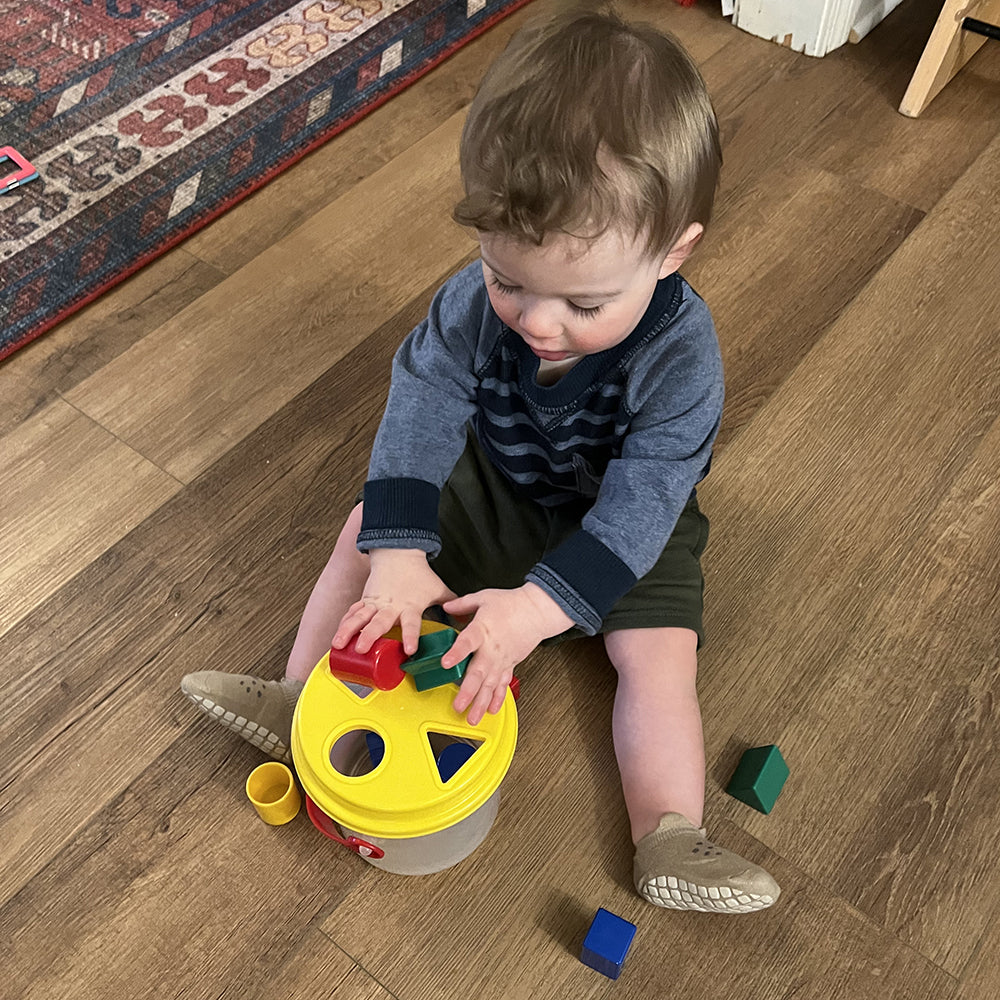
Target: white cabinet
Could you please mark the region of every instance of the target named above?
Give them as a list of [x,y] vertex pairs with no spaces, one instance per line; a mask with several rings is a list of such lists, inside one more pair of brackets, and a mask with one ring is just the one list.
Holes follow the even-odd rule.
[[[752,34],[767,38],[809,55],[822,56],[849,41],[857,41],[866,34],[895,8],[902,0],[733,0],[733,24]],[[724,9],[730,5],[724,0]]]

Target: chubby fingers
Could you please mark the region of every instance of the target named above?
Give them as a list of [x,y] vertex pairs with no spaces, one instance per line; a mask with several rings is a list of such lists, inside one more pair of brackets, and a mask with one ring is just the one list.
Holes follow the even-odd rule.
[[458,633],[452,645],[441,657],[441,666],[446,669],[453,668],[477,650],[480,646],[480,642],[477,638],[475,632],[469,628]]
[[366,607],[363,601],[358,601],[350,607],[341,620],[332,639],[332,647],[342,650],[358,632],[362,628],[370,621],[375,609]]
[[399,617],[399,622],[404,650],[409,657],[417,652],[421,630],[422,618],[420,613],[411,610],[402,612]]
[[511,671],[488,667],[484,653],[474,654],[453,704],[454,710],[460,714],[468,709],[467,720],[471,725],[478,725],[486,713],[495,714],[500,711],[506,697],[511,677]]
[[444,611],[452,618],[466,625],[480,606],[476,592],[458,597],[454,597],[440,604]]
[[486,712],[487,706],[492,702],[493,688],[484,684],[477,676],[467,673],[453,704],[455,711],[460,714],[468,710],[466,718],[469,724],[474,726],[479,724]]
[[506,698],[509,683],[498,682],[494,685],[486,681],[470,693],[469,679],[467,675],[453,704],[454,710],[461,715],[468,707],[467,721],[471,725],[476,726],[481,722],[487,712],[495,715],[500,711]]
[[[480,662],[483,656],[473,656],[459,689],[459,693],[453,703],[454,710],[460,714],[472,705],[479,692],[483,679],[484,670]],[[441,666],[446,669],[451,669],[475,652],[477,644],[467,628],[458,634],[452,645],[441,657]],[[477,725],[482,716],[481,712],[477,715],[470,711],[468,721],[473,725]]]
[[341,649],[348,645],[353,636],[357,635],[355,648],[358,653],[367,653],[377,639],[386,633],[396,622],[399,616],[392,608],[380,609],[374,605],[367,604],[362,600],[352,605],[335,632],[332,643],[334,648]]

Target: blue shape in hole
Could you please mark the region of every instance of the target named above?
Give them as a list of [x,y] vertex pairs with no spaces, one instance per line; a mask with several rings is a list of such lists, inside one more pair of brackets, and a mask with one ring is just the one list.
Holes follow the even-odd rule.
[[383,761],[385,746],[383,739],[376,733],[369,731],[365,735],[366,742],[373,769]]
[[446,782],[450,780],[473,755],[477,747],[464,743],[459,742],[448,745],[442,750],[437,759],[437,765],[442,781]]

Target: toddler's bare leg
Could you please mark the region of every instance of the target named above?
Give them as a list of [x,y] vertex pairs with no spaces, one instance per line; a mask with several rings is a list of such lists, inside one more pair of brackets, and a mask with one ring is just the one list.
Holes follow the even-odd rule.
[[362,507],[359,503],[348,517],[329,560],[316,583],[305,607],[285,671],[286,678],[304,682],[322,656],[329,651],[334,632],[350,606],[361,597],[369,572],[369,561],[367,556],[357,550],[356,543],[361,524]]
[[697,658],[697,634],[684,628],[625,629],[605,635],[607,652],[619,675],[613,715],[613,737],[634,843],[654,830],[665,813],[680,813],[695,827],[701,826],[704,803],[705,763],[701,719],[696,690]]
[[709,841],[701,826],[704,803],[705,765],[701,718],[696,694],[697,638],[692,630],[673,628],[620,630],[605,636],[606,646],[619,677],[613,717],[614,740],[635,849],[634,880],[638,892],[653,905],[706,912],[746,913],[772,906],[781,891],[771,875],[757,865]]

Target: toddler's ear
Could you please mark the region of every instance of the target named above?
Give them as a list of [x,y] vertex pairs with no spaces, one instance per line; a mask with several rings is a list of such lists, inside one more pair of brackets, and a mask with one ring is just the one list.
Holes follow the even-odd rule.
[[664,260],[659,273],[661,279],[677,271],[688,258],[703,235],[704,227],[701,223],[696,222],[689,225],[668,253]]

